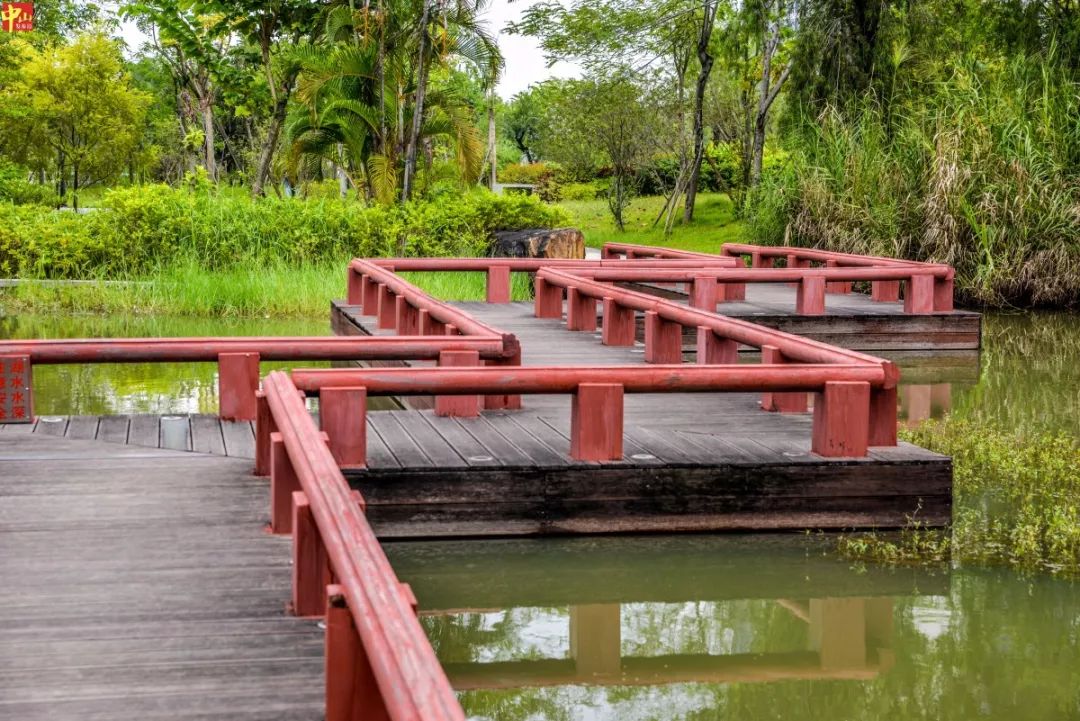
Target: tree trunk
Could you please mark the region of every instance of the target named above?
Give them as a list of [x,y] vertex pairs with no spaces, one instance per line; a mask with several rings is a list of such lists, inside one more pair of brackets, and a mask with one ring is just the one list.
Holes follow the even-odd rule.
[[215,132],[212,103],[208,95],[199,94],[199,103],[204,135],[204,164],[210,181],[217,183],[217,168],[215,152]]
[[696,199],[696,195],[704,151],[704,130],[703,109],[707,86],[714,60],[709,51],[709,45],[717,7],[716,0],[704,0],[702,25],[698,40],[697,51],[700,66],[696,87],[694,111],[694,152],[685,199],[683,222],[692,222]]
[[66,166],[66,157],[64,151],[59,151],[58,156],[58,191],[59,201],[62,205],[65,199],[67,187]]
[[423,10],[420,22],[420,33],[418,59],[419,59],[414,107],[412,121],[406,151],[403,179],[402,197],[403,201],[408,201],[411,197],[415,173],[419,140],[422,124],[428,72],[427,53],[427,27],[429,15],[429,0],[423,0]]
[[275,105],[267,135],[261,148],[256,172],[251,191],[252,197],[259,197],[265,194],[264,190],[265,182],[269,176],[273,156],[277,146],[286,115],[289,95],[289,85],[285,86]]
[[79,175],[79,166],[78,162],[73,162],[73,174],[72,197],[72,207],[77,214],[78,208],[78,197]]
[[488,108],[488,153],[490,165],[489,189],[494,190],[497,182],[497,143],[496,128],[495,105],[495,92],[493,86],[490,94]]

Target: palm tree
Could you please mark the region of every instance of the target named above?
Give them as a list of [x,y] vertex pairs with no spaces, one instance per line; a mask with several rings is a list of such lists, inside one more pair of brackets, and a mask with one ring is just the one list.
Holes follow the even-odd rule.
[[285,130],[289,145],[288,166],[294,173],[328,159],[346,170],[355,187],[365,187],[368,197],[389,203],[397,195],[400,177],[403,200],[413,192],[419,146],[441,141],[454,152],[462,182],[476,182],[483,152],[472,109],[463,95],[443,87],[429,87],[432,67],[466,66],[475,71],[485,86],[493,85],[503,64],[494,40],[480,25],[476,17],[485,2],[447,2],[443,0],[377,0],[358,9],[339,5],[327,12],[325,42],[296,49],[296,56],[301,68],[296,103]]

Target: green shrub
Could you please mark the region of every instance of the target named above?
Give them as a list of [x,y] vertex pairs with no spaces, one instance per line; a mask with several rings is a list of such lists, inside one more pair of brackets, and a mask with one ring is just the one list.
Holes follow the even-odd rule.
[[26,168],[6,162],[0,157],[0,203],[10,202],[16,205],[38,205],[54,207],[58,204],[58,198],[52,187],[32,183],[27,180],[28,172]]
[[158,268],[189,262],[208,271],[271,263],[306,265],[351,257],[475,255],[485,253],[493,230],[562,226],[566,221],[564,212],[525,195],[496,195],[486,191],[411,202],[400,206],[366,206],[354,200],[252,199],[197,190],[177,190],[159,184],[108,191],[97,211],[83,215],[56,212],[33,206],[0,206],[0,271],[7,275],[50,278],[136,277]]
[[562,200],[569,201],[588,201],[595,200],[602,197],[606,189],[606,184],[599,181],[594,181],[587,183],[572,183],[564,185],[561,187]]

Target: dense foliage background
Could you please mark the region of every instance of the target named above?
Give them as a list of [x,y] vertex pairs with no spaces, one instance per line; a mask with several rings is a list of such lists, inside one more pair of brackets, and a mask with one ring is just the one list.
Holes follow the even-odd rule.
[[[217,0],[124,2],[117,16],[93,4],[47,0],[37,3],[35,32],[0,35],[0,258],[2,272],[54,277],[145,270],[180,255],[211,267],[254,253],[294,263],[337,252],[460,253],[479,248],[479,235],[525,212],[530,221],[566,222],[534,205],[516,208],[477,198],[478,186],[527,182],[541,201],[566,205],[575,223],[589,223],[605,207],[613,230],[670,244],[699,230],[711,236],[716,215],[699,212],[701,193],[727,195],[734,215],[722,236],[893,255],[955,264],[963,301],[1002,306],[1080,306],[1080,3],[1070,0],[588,0],[535,2],[509,32],[536,37],[549,61],[571,60],[584,69],[579,79],[547,80],[505,101],[493,91],[504,65],[493,32],[483,21],[487,0],[245,1]],[[132,213],[161,219],[155,232],[114,233],[115,221]],[[150,40],[141,48],[125,47],[117,37],[120,18],[137,23]],[[51,207],[104,207],[106,216],[54,214]],[[492,212],[487,225],[462,217]]]

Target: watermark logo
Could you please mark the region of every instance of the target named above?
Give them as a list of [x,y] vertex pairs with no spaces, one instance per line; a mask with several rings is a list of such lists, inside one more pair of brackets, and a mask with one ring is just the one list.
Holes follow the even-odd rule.
[[32,2],[0,2],[0,29],[4,32],[27,32],[33,30],[34,7]]

